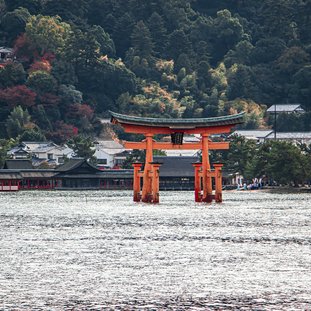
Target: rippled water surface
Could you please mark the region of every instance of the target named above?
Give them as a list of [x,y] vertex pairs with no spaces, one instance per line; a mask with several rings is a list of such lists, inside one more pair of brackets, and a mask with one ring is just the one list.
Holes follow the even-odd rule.
[[209,205],[194,203],[192,192],[162,192],[160,205],[132,204],[131,192],[107,192],[103,191],[85,192],[43,192],[0,193],[0,310],[200,310],[311,310],[311,194],[275,194],[263,192],[228,192],[224,194],[225,203]]

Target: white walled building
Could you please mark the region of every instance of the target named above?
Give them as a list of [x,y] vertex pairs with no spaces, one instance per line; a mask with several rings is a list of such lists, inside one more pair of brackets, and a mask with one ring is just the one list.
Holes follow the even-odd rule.
[[97,159],[97,166],[101,168],[113,168],[121,165],[122,163],[125,159],[127,154],[125,148],[119,142],[112,140],[100,140],[102,141],[97,141],[94,143],[95,147],[95,153],[94,155]]
[[73,150],[66,146],[59,146],[54,143],[50,141],[46,142],[29,142],[22,142],[17,146],[13,147],[7,154],[10,158],[15,159],[22,159],[31,158],[34,166],[38,166],[44,162],[46,162],[50,165],[59,165],[63,163],[65,158],[71,158],[73,155]]

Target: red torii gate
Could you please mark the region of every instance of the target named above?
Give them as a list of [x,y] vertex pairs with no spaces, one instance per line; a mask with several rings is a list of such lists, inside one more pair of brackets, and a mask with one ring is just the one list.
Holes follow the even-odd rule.
[[[214,164],[214,170],[211,169],[209,158],[209,150],[229,149],[229,142],[213,142],[208,137],[213,134],[229,133],[234,126],[243,122],[243,113],[218,117],[207,118],[177,119],[150,118],[124,115],[109,111],[111,114],[111,122],[114,124],[120,124],[126,132],[130,133],[143,134],[146,138],[140,142],[124,142],[125,148],[146,150],[146,154],[144,170],[141,172],[142,163],[134,163],[134,180],[133,184],[134,196],[134,201],[138,202],[159,203],[159,171],[160,163],[153,162],[153,149],[164,150],[174,149],[183,150],[187,149],[189,150],[200,149],[202,152],[202,163],[194,163],[195,177],[195,202],[212,202],[213,198],[216,202],[222,202],[222,164]],[[183,134],[201,134],[201,141],[194,143],[183,143]],[[152,138],[156,134],[171,134],[171,142],[157,142]],[[212,178],[215,178],[215,193],[213,195]],[[143,180],[143,186],[141,191],[141,177]]]

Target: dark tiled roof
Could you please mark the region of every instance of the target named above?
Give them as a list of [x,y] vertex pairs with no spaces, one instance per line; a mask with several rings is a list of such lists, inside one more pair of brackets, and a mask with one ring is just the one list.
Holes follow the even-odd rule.
[[6,160],[4,165],[4,169],[15,169],[19,170],[26,169],[33,169],[32,164],[30,160],[18,159]]
[[61,172],[67,172],[71,171],[71,172],[75,170],[78,174],[79,172],[76,170],[82,169],[84,173],[96,173],[101,171],[96,167],[88,162],[86,159],[78,158],[71,158],[73,159],[69,159],[69,161],[64,164],[56,169],[56,171]]
[[23,178],[51,178],[55,176],[56,174],[57,173],[53,170],[43,170],[37,169],[39,170],[22,170],[20,173]]
[[0,180],[3,179],[22,179],[22,177],[19,172],[14,171],[6,169],[7,170],[0,170]]
[[73,159],[69,159],[67,162],[60,166],[56,169],[57,171],[62,172],[66,171],[71,170],[79,166],[86,161],[84,160],[86,159],[76,158],[77,159],[71,158]]
[[160,167],[160,178],[163,177],[193,177],[194,175],[194,168],[192,164],[198,161],[198,157],[182,156],[154,156],[154,161],[157,162],[163,163]]
[[232,125],[243,123],[243,118],[244,112],[238,114],[207,118],[194,118],[188,119],[174,118],[170,119],[166,118],[153,118],[132,116],[124,115],[120,114],[110,111],[112,117],[111,118],[112,123],[116,122],[120,123],[146,126],[161,127],[168,127],[173,129],[177,128],[179,129],[186,128],[207,127],[211,126]]

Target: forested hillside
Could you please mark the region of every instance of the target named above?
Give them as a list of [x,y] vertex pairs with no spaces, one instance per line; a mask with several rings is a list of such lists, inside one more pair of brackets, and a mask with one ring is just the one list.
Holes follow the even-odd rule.
[[108,117],[108,110],[145,116],[186,117],[205,117],[227,114],[243,110],[248,112],[245,128],[255,128],[267,125],[263,116],[266,108],[275,103],[300,103],[307,113],[284,123],[291,130],[311,130],[311,0],[199,0],[195,1],[173,0],[0,0],[0,45],[14,49],[16,60],[0,63],[0,138],[48,138],[60,143],[79,133],[94,135],[101,129],[97,117]]

